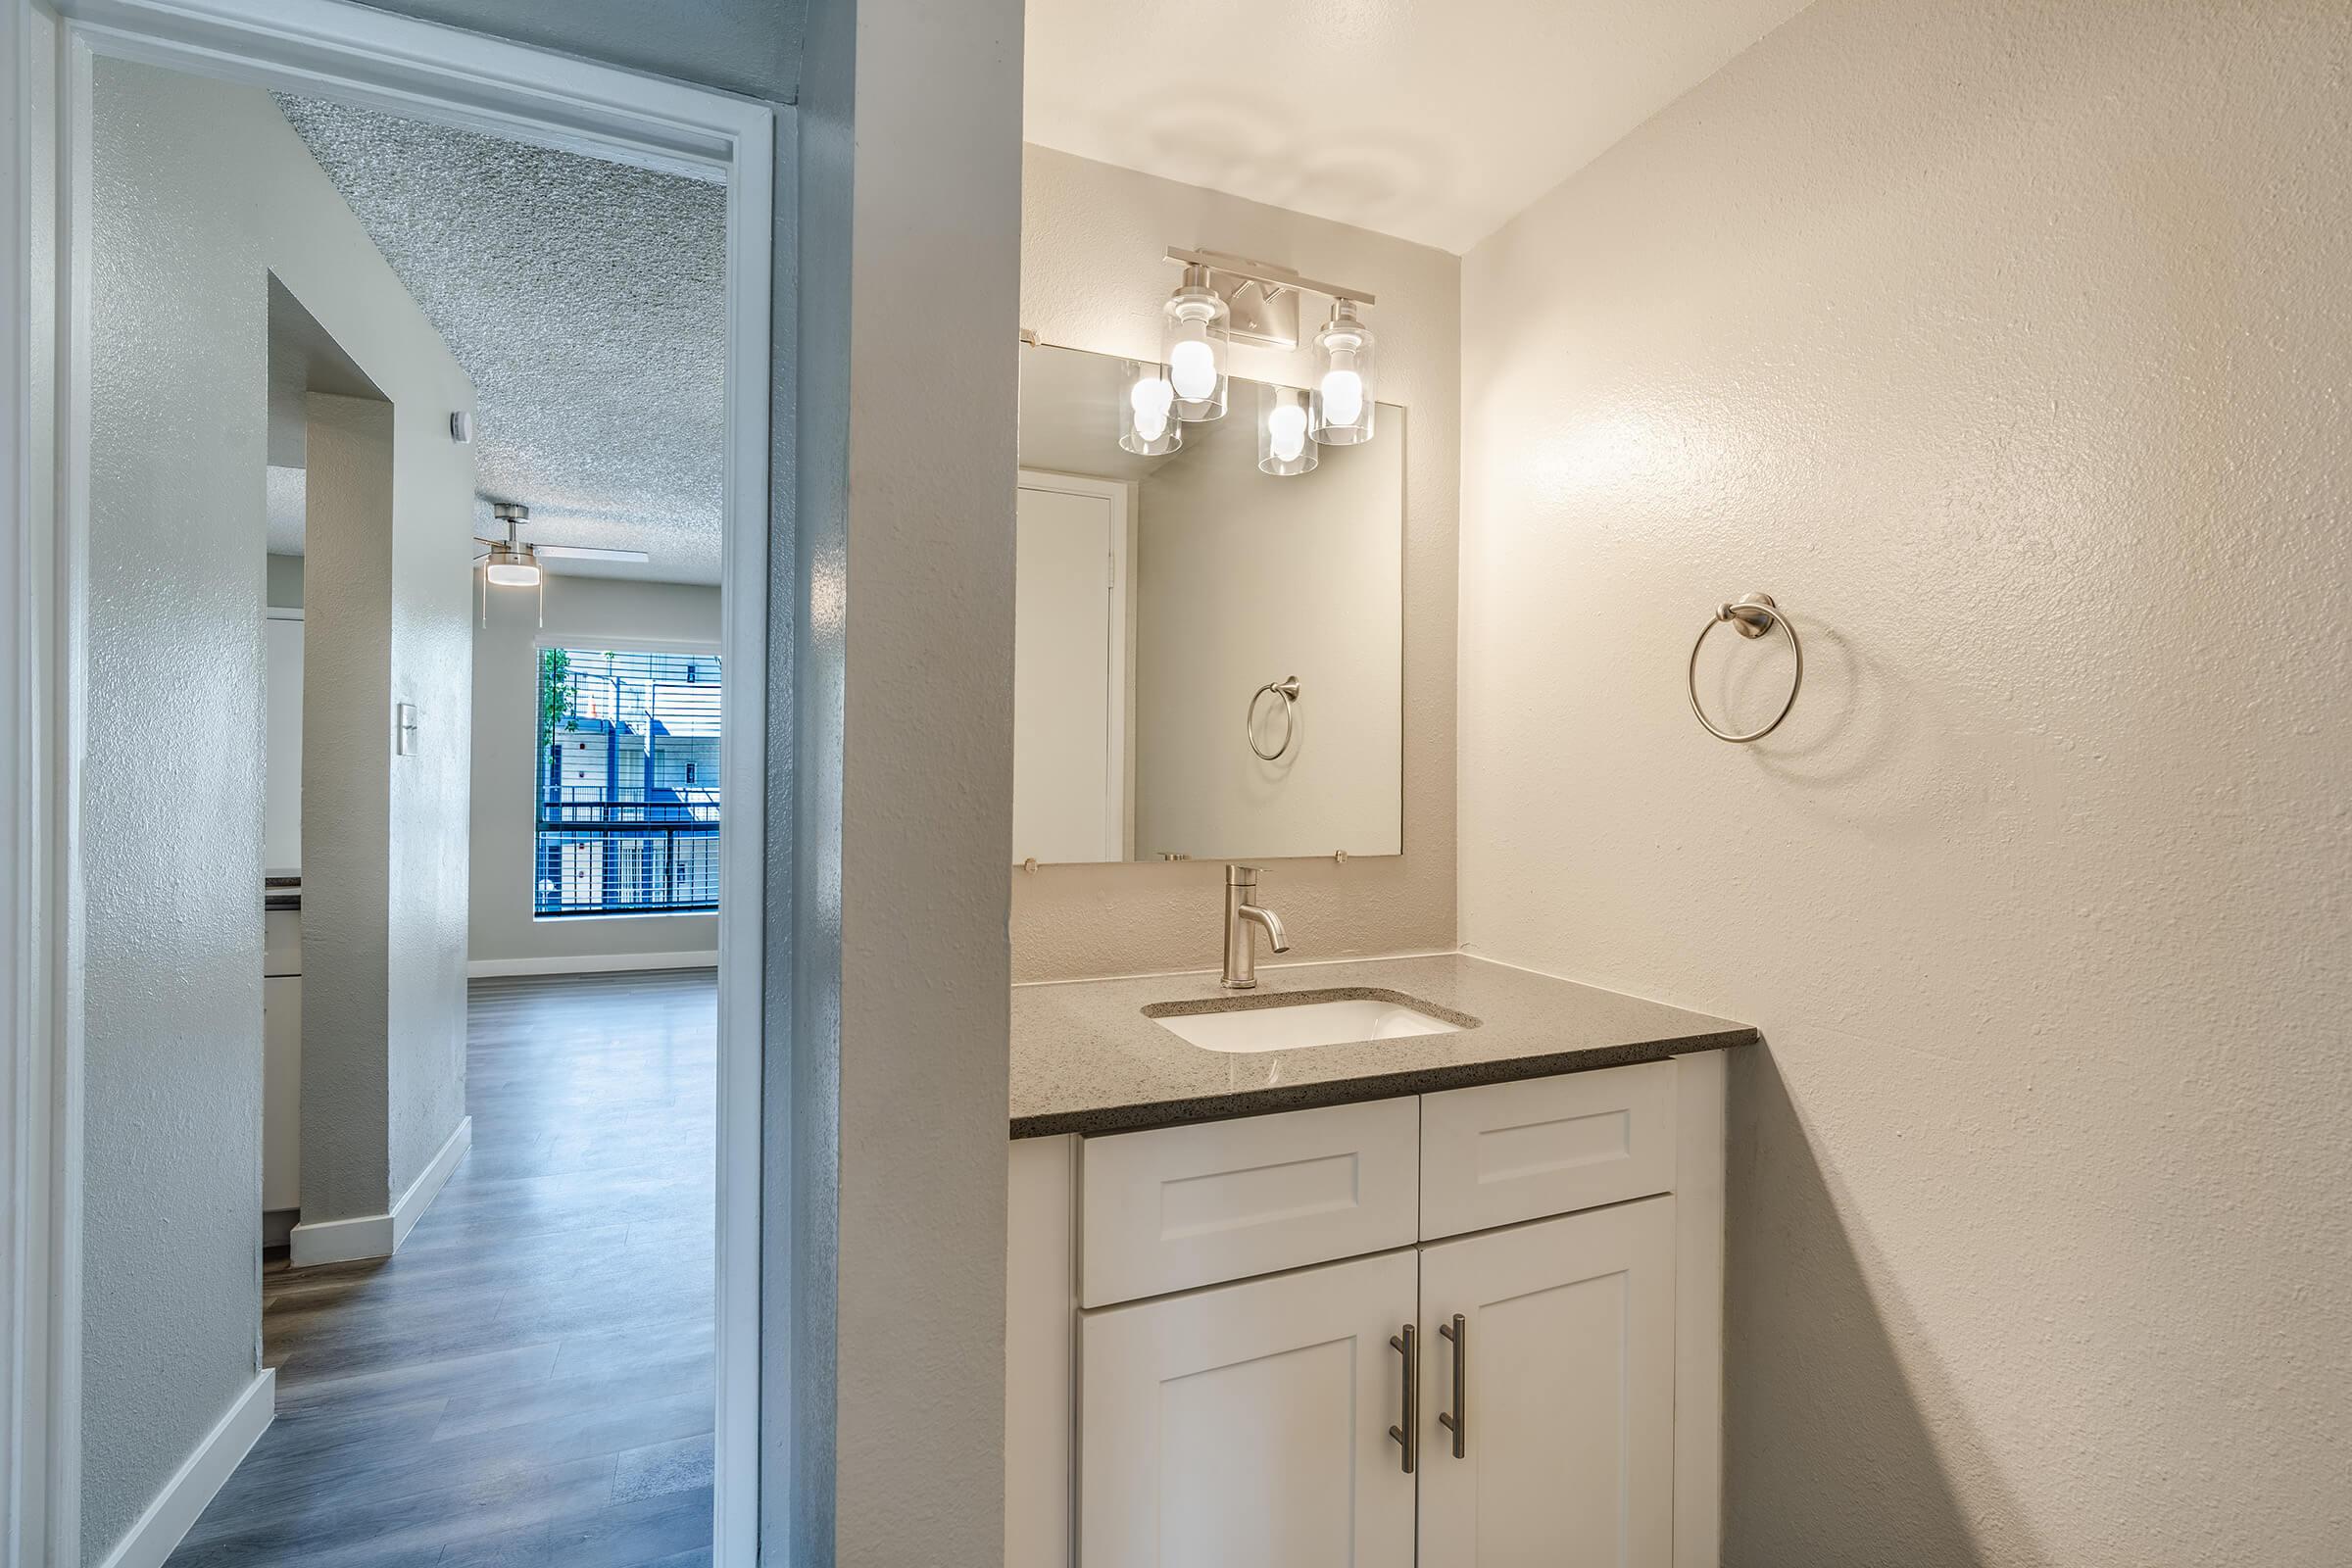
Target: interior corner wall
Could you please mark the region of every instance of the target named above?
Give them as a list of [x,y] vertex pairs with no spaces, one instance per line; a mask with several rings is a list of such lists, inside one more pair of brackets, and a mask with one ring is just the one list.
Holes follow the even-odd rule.
[[[1455,941],[1455,708],[1461,365],[1459,259],[1440,250],[1030,145],[1023,149],[1020,323],[1047,343],[1109,354],[1157,358],[1164,303],[1176,274],[1162,258],[1170,243],[1250,256],[1378,294],[1368,319],[1380,336],[1381,401],[1405,406],[1402,855],[1270,861],[1263,890],[1290,929],[1298,961],[1450,948]],[[1014,979],[1035,980],[1215,966],[1220,951],[1221,864],[1202,862],[1074,864],[1010,871]],[[1235,374],[1306,385],[1309,354],[1234,346]]]
[[[84,889],[83,1560],[100,1562],[258,1372],[261,1128],[261,848],[267,279],[275,274],[394,402],[392,676],[356,767],[392,771],[393,858],[414,858],[388,892],[393,998],[382,1030],[396,1043],[385,1184],[397,1193],[463,1115],[465,880],[464,806],[469,699],[467,534],[472,454],[446,439],[447,414],[473,406],[471,388],[265,92],[101,57],[95,64],[92,226],[89,651],[80,872]],[[391,701],[419,704],[423,746],[414,758],[392,757]]]
[[[2352,754],[2352,662],[2339,605],[2352,562],[2352,456],[2341,394],[2352,382],[2352,12],[2340,6],[1820,0],[1473,250],[1465,265],[1462,934],[1475,952],[1757,1022],[1768,1042],[1732,1064],[1726,1562],[1733,1565],[2311,1563],[2341,1559],[2352,1368],[2352,1073],[2344,762]],[[1749,748],[1708,738],[1685,704],[1684,661],[1713,606],[1755,589],[1775,594],[1805,639],[1805,684],[1784,728]],[[1700,688],[1725,722],[1760,723],[1786,691],[1787,654],[1717,633]]]
[[302,781],[303,864],[300,1182],[302,1221],[312,1223],[388,1212],[392,1191],[388,1139],[391,1069],[387,1047],[391,848],[391,769],[381,763],[388,719],[382,701],[391,684],[394,409],[381,401],[314,393],[305,398],[307,440]]
[[687,914],[534,919],[532,912],[537,752],[537,649],[548,646],[600,648],[652,642],[717,650],[720,638],[718,587],[551,574],[545,596],[545,627],[538,626],[533,595],[491,590],[486,625],[474,630],[469,957],[477,966],[522,962],[559,966],[567,960],[715,956],[718,926],[714,914]]

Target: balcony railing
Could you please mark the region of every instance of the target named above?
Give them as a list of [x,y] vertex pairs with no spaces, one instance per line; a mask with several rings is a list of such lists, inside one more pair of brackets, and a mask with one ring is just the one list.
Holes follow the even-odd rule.
[[538,823],[533,910],[537,916],[665,913],[715,910],[718,897],[719,806],[716,791],[682,792],[676,801],[634,802],[542,801]]

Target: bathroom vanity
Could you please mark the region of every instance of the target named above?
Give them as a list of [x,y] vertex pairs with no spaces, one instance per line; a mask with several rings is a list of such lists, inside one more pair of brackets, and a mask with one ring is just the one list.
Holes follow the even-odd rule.
[[[1225,865],[1222,972],[1014,987],[1011,1009],[1005,1562],[1013,1568],[1471,1568],[1576,1562],[1688,1568],[1718,1562],[1725,1050],[1755,1039],[1748,1027],[1457,955],[1260,969],[1290,945],[1282,883],[1250,860],[1394,857],[1403,852],[1405,408],[1356,397],[1361,424],[1281,450],[1273,440],[1301,388],[1217,375],[1198,415],[1175,407],[1182,332],[1158,362],[1037,344],[1022,350],[1011,863],[1216,859]],[[1318,338],[1309,409],[1332,413],[1336,374],[1360,395],[1370,343],[1346,288],[1290,279],[1333,295],[1333,321]],[[1172,249],[1187,270],[1169,318],[1181,326],[1219,271]],[[1226,264],[1227,299],[1256,321],[1260,304]],[[1353,347],[1344,368],[1321,353],[1342,329]]]
[[1206,974],[1015,987],[1012,1007],[1006,1562],[1019,1568],[1342,1563],[1367,1568],[1545,1561],[1693,1565],[1717,1561],[1726,1049],[1754,1041],[1753,1028],[1456,955],[1266,969],[1256,990],[1235,994]]

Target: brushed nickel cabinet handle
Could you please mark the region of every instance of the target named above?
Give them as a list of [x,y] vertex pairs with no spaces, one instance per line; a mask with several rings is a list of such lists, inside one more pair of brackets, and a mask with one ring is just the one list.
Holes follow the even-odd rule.
[[1466,1323],[1463,1314],[1453,1314],[1450,1324],[1440,1324],[1438,1332],[1452,1343],[1452,1410],[1439,1412],[1438,1421],[1452,1433],[1452,1455],[1458,1459],[1466,1456],[1467,1411],[1467,1375]]
[[1390,1426],[1389,1436],[1400,1444],[1402,1450],[1401,1468],[1404,1474],[1415,1474],[1418,1457],[1418,1355],[1415,1325],[1402,1324],[1400,1336],[1392,1336],[1390,1344],[1401,1356],[1403,1368],[1403,1388],[1400,1426]]

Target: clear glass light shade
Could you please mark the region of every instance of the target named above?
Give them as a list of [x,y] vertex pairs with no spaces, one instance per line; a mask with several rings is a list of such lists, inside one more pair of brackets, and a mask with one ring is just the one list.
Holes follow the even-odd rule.
[[1309,394],[1299,389],[1261,384],[1258,425],[1258,466],[1263,472],[1277,476],[1294,476],[1313,470],[1319,462],[1316,447],[1309,437]]
[[1119,447],[1139,456],[1160,456],[1180,450],[1183,439],[1175,392],[1165,368],[1160,365],[1130,362],[1125,366],[1120,413]]
[[1207,268],[1186,268],[1184,282],[1164,306],[1162,357],[1175,397],[1175,409],[1180,419],[1197,422],[1221,417],[1227,409],[1227,362],[1230,337],[1230,311],[1210,285]]
[[538,585],[542,571],[533,558],[521,551],[495,545],[490,552],[484,568],[487,581],[492,585],[514,587],[528,587]]
[[1374,334],[1359,320],[1353,301],[1336,301],[1331,318],[1314,338],[1318,380],[1312,396],[1310,432],[1314,441],[1326,445],[1359,444],[1373,439],[1376,398]]

